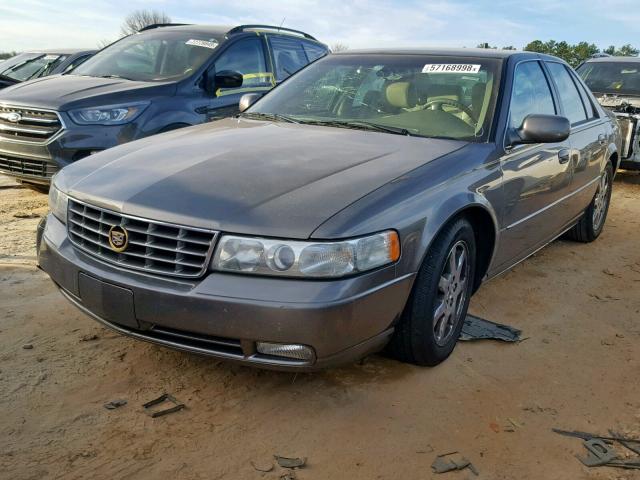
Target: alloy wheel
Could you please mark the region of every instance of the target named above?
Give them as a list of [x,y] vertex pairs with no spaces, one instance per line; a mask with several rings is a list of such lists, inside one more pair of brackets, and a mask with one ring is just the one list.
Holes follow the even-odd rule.
[[461,319],[467,295],[467,284],[470,270],[468,246],[464,241],[460,240],[453,245],[450,250],[438,283],[438,293],[433,318],[433,329],[435,342],[441,347],[447,344]]
[[607,211],[609,200],[610,179],[608,174],[604,172],[601,177],[596,195],[594,199],[594,205],[592,221],[593,223],[593,228],[595,231],[599,230],[604,219]]

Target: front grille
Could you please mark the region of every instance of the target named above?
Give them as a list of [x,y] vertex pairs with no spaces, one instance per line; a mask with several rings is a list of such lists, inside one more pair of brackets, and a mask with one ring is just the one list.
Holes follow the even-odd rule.
[[25,157],[21,157],[10,155],[0,152],[0,171],[6,173],[25,176],[32,176],[46,178],[51,178],[59,169],[58,165],[42,160]]
[[[202,275],[207,269],[217,232],[201,229],[175,225],[134,217],[95,207],[69,199],[67,228],[71,242],[77,247],[94,256],[119,266],[151,273],[180,277],[197,277]],[[117,252],[112,249],[109,242],[109,231],[114,226],[121,226],[128,232],[128,245],[123,252]]]
[[[57,113],[55,112],[36,109],[4,106],[0,106],[0,138],[11,140],[16,140],[31,143],[45,143],[58,133],[63,129],[63,125]],[[16,117],[17,121],[11,121],[12,117]]]

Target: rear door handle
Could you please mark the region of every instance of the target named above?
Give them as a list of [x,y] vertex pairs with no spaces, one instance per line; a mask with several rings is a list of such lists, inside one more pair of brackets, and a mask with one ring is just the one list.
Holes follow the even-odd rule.
[[598,137],[598,141],[600,145],[604,145],[606,142],[606,135],[602,134],[601,133]]
[[571,157],[571,150],[569,149],[563,149],[558,152],[558,155],[559,163],[562,164],[568,163]]

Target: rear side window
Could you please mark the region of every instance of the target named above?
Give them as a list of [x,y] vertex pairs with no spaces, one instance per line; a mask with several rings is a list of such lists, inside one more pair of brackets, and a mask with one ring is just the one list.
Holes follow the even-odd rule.
[[563,108],[564,114],[570,121],[572,125],[579,123],[586,120],[587,116],[581,96],[569,72],[565,66],[559,63],[551,62],[547,62],[547,66],[554,81],[558,89],[561,104]]
[[281,36],[270,36],[269,40],[273,56],[275,62],[276,80],[282,81],[308,64],[307,58],[301,42],[292,38]]
[[322,46],[309,42],[303,41],[302,44],[305,52],[307,56],[309,62],[312,62],[325,55],[328,53],[326,48]]
[[243,83],[242,88],[248,87],[271,86],[271,73],[267,71],[265,58],[262,41],[257,37],[250,37],[238,41],[225,50],[215,62],[215,71],[220,72],[224,70],[228,70],[237,71],[243,74]]
[[553,98],[549,84],[540,64],[536,61],[531,61],[517,65],[514,75],[514,80],[510,108],[510,127],[515,128],[520,128],[525,118],[531,114],[548,114],[552,115],[556,114]]
[[592,102],[588,93],[586,89],[573,72],[570,73],[574,81],[577,86],[584,104],[586,111],[588,119],[597,118],[597,114],[595,110]]

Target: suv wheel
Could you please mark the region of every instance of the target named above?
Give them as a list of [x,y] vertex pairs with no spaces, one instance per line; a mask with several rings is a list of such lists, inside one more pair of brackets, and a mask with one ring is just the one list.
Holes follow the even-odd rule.
[[470,223],[462,217],[446,227],[439,235],[428,252],[416,279],[412,292],[389,346],[390,353],[400,360],[424,366],[434,366],[445,360],[454,349],[464,322],[473,288],[476,262],[476,249],[474,232]]
[[612,191],[613,173],[613,165],[609,162],[601,176],[595,196],[580,220],[568,233],[568,237],[576,241],[583,242],[591,242],[598,238],[604,227],[609,208]]

